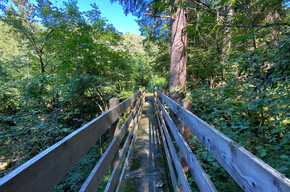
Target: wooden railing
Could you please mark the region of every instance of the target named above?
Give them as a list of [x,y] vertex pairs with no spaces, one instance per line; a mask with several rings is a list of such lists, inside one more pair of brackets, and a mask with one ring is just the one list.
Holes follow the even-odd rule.
[[[200,191],[217,191],[213,184],[205,172],[179,130],[172,119],[167,112],[162,102],[166,103],[172,112],[179,118],[181,127],[185,125],[199,140],[240,186],[245,191],[249,191],[272,192],[276,191],[283,192],[290,192],[290,180],[245,149],[217,130],[199,118],[195,115],[178,104],[156,89],[154,92],[155,107],[158,115],[158,120],[164,148],[166,155],[174,191],[179,191],[180,187],[186,192],[191,190],[181,163],[181,158],[177,155],[172,139],[174,139],[196,183]],[[166,127],[168,126],[171,133],[171,135]],[[175,173],[174,168],[176,169],[177,177]]]
[[[55,144],[20,166],[2,178],[0,180],[0,191],[3,192],[42,192],[51,191],[70,170],[88,151],[110,127],[115,129],[118,125],[118,120],[122,114],[133,107],[133,109],[124,123],[118,132],[115,131],[116,136],[112,138],[111,142],[99,161],[79,191],[96,191],[111,163],[116,155],[117,153],[117,158],[114,163],[115,165],[112,171],[111,177],[106,187],[106,191],[113,191],[118,190],[123,180],[125,173],[125,168],[128,163],[128,159],[135,140],[138,126],[142,112],[142,110],[144,99],[144,88],[140,91],[121,103],[112,108],[83,126]],[[131,125],[130,130],[122,149],[122,150],[119,156],[119,148],[122,140],[130,125]],[[126,155],[125,167],[124,165],[120,178],[119,176]]]

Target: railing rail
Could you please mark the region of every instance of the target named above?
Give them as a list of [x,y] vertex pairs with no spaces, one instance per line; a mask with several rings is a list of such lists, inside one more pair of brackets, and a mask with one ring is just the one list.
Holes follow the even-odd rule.
[[[80,190],[81,192],[86,191],[96,191],[104,176],[106,172],[109,167],[110,163],[112,160],[115,153],[119,150],[119,146],[125,134],[128,129],[129,125],[134,118],[138,116],[135,115],[139,112],[140,104],[143,100],[140,98],[132,111],[124,123],[120,130],[119,134],[115,137],[114,138],[101,158],[83,185]],[[133,127],[133,125],[131,129],[135,128]]]
[[[290,191],[290,180],[245,149],[217,130],[205,122],[189,111],[185,109],[168,97],[156,89],[154,94],[155,98],[155,104],[158,114],[159,122],[162,122],[161,131],[168,135],[166,126],[163,119],[165,119],[176,142],[201,192],[202,191],[216,191],[216,190],[195,157],[193,153],[178,131],[178,130],[159,99],[163,100],[168,106],[180,119],[201,142],[216,159],[235,180],[241,187],[245,191],[274,192],[272,191],[286,192]],[[184,179],[178,172],[178,179],[182,185],[183,188]],[[168,138],[166,141],[170,147],[172,141]],[[176,164],[176,158],[173,154],[174,163]],[[177,165],[176,170],[179,169]],[[185,188],[187,192],[187,187],[185,187]]]
[[[156,98],[159,107],[162,109],[160,111],[157,106],[157,109],[159,117],[161,117],[161,112],[162,111],[163,116],[164,116],[170,130],[180,150],[183,155],[188,166],[198,186],[201,191],[216,191],[215,187],[214,186],[201,166],[198,161],[194,154],[192,152],[189,146],[184,139],[173,122],[164,108],[158,98]],[[182,169],[181,163],[178,158],[174,148],[173,143],[171,139],[163,119],[161,119],[163,130],[165,134],[167,142],[169,146],[171,154],[174,160],[174,164],[177,165],[176,168],[178,175],[180,181],[182,186],[183,191],[191,191],[188,183],[186,178],[184,177],[184,173]],[[182,176],[181,178],[179,177]]]
[[[59,182],[79,160],[111,126],[114,127],[120,117],[124,112],[133,107],[128,117],[117,134],[111,141],[108,147],[82,186],[80,191],[96,191],[110,165],[113,161],[115,165],[111,170],[111,176],[107,184],[105,191],[120,191],[126,172],[130,155],[137,135],[137,131],[142,112],[144,100],[144,89],[127,99],[96,118],[28,161],[0,179],[0,191],[22,191],[26,192],[35,191],[51,191]],[[180,119],[181,123],[186,125],[189,129],[200,141],[241,187],[244,191],[259,191],[264,192],[269,191],[290,192],[290,180],[220,132],[169,98],[158,90],[154,90],[154,104],[157,114],[161,138],[164,148],[171,179],[173,187],[173,191],[179,191],[181,186],[183,191],[191,191],[187,178],[182,166],[181,158],[176,151],[174,143],[175,142],[191,173],[200,191],[217,191],[215,187],[209,178],[192,151],[186,141],[169,115],[162,102],[165,102],[170,109]],[[119,155],[120,144],[129,128],[129,132]],[[114,162],[115,157],[118,161]]]
[[116,137],[112,141],[100,160],[82,187],[80,191],[90,191],[90,189],[96,190],[99,183],[91,185],[91,181],[100,180],[102,179],[110,163],[110,161],[118,150],[121,141],[133,118],[134,120],[133,125],[124,147],[126,148],[130,141],[132,144],[132,133],[135,133],[139,121],[140,111],[142,111],[144,93],[144,89],[141,90],[129,98],[91,121],[72,133],[50,147],[31,159],[0,179],[0,191],[10,192],[19,191],[25,192],[40,191],[42,192],[51,191],[54,187],[88,151],[96,142],[125,111],[133,105],[135,106]]

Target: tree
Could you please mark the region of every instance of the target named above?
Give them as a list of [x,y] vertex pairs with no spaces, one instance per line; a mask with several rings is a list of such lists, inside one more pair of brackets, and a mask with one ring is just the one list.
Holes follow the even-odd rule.
[[[169,88],[169,93],[171,98],[179,103],[183,99],[186,85],[186,76],[187,50],[187,35],[186,31],[187,21],[186,12],[184,8],[184,4],[188,1],[184,0],[160,1],[135,1],[129,0],[125,1],[121,0],[111,0],[111,2],[119,2],[124,8],[125,13],[127,14],[130,12],[135,15],[141,17],[140,24],[143,28],[143,34],[147,34],[148,38],[154,38],[164,36],[168,36],[169,30],[164,30],[164,25],[166,26],[167,21],[161,21],[164,19],[171,19],[170,22],[171,43],[170,60]],[[152,18],[148,18],[149,15]]]
[[45,30],[39,25],[36,17],[37,15],[37,11],[34,7],[34,5],[30,3],[26,0],[13,0],[14,6],[15,4],[16,9],[11,5],[6,11],[6,15],[4,19],[5,22],[13,27],[13,29],[21,35],[27,40],[28,47],[35,51],[36,56],[38,57],[39,63],[39,67],[42,77],[44,77],[46,68],[49,62],[47,58],[46,51],[47,42],[49,41],[51,34],[54,30]]
[[[186,68],[187,72],[187,80],[186,84],[189,97],[194,102],[193,112],[219,129],[228,136],[285,174],[290,175],[285,160],[288,156],[284,155],[290,145],[286,142],[289,136],[285,129],[290,123],[286,120],[290,108],[286,109],[289,98],[289,73],[289,55],[289,7],[284,0],[215,0],[203,1],[199,0],[177,1],[164,1],[160,0],[152,1],[138,1],[130,0],[124,1],[118,0],[125,7],[125,12],[130,12],[140,17],[139,23],[141,29],[148,39],[166,44],[169,39],[173,40],[174,29],[173,25],[180,9],[186,10],[186,27],[180,29],[184,31],[181,37],[188,38],[188,44],[183,44],[188,56]],[[233,181],[227,185],[223,183],[228,180],[223,172],[210,158],[206,157],[201,160],[208,172],[213,172],[213,180],[219,183],[217,187],[221,191],[225,191],[224,186],[232,186]],[[168,53],[165,58],[160,56],[156,60],[156,68],[161,76],[164,69],[164,58],[169,61]],[[203,151],[202,148],[194,147],[194,151]],[[174,47],[171,47],[171,62],[173,62],[172,51]],[[239,190],[237,185],[234,190]],[[274,160],[279,158],[279,162]],[[179,91],[177,86],[175,90]]]
[[0,0],[0,11],[3,11],[4,12],[6,8],[6,2],[7,4],[8,0]]
[[178,9],[173,14],[173,19],[171,27],[171,44],[170,63],[170,67],[169,90],[169,94],[172,99],[180,103],[184,97],[185,90],[186,86],[186,76],[187,54],[187,34],[186,30],[187,24],[187,18],[185,9],[182,7],[182,3],[187,2],[184,0],[180,1],[178,0],[174,0],[172,6],[172,10]]
[[[48,0],[38,0],[34,6],[27,1],[14,0],[15,6],[7,8],[0,24],[0,119],[1,135],[0,139],[1,149],[0,154],[1,160],[8,161],[5,170],[1,170],[0,177],[54,143],[81,126],[84,123],[106,111],[108,100],[115,96],[124,99],[133,94],[136,89],[134,80],[137,79],[141,85],[144,78],[136,75],[135,69],[141,71],[148,67],[142,64],[147,58],[143,57],[143,53],[136,53],[135,58],[126,49],[116,49],[121,46],[124,40],[118,31],[104,19],[95,3],[90,10],[86,12],[79,11],[76,1],[65,2],[62,7],[57,7]],[[59,187],[64,190],[81,187],[67,183]],[[138,46],[142,46],[142,37],[138,37]],[[94,152],[98,153],[98,145]],[[143,74],[147,79],[148,74]]]
[[[27,0],[13,0],[14,8],[12,5],[5,10],[5,16],[3,19],[3,21],[12,27],[12,28],[19,36],[18,40],[24,44],[23,48],[23,52],[26,52],[27,57],[26,58],[31,60],[32,67],[36,67],[39,71],[40,75],[40,79],[38,87],[35,95],[37,95],[39,102],[43,104],[43,97],[46,92],[46,70],[53,60],[54,53],[48,51],[49,47],[49,42],[51,41],[51,37],[54,30],[50,28],[46,29],[40,25],[39,20],[45,15],[40,13],[42,12]],[[42,3],[45,1],[40,1],[38,2]],[[35,65],[32,64],[36,60]]]

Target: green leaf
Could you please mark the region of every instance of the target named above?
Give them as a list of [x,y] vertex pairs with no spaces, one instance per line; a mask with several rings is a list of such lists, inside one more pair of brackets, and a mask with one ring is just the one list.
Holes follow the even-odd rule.
[[289,156],[284,154],[279,157],[284,160],[289,160],[288,157]]
[[267,151],[265,149],[261,149],[259,152],[259,154],[262,158],[263,157],[267,155]]
[[258,150],[262,149],[262,146],[256,146],[255,149]]
[[278,145],[274,146],[273,149],[277,151],[278,150],[282,148]]

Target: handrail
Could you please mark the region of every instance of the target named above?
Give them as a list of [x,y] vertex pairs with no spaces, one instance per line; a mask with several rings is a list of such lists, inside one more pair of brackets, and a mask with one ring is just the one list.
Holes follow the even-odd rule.
[[[120,173],[122,164],[124,161],[125,156],[127,151],[128,151],[128,155],[130,155],[133,146],[137,135],[137,131],[138,125],[140,121],[141,117],[141,115],[139,115],[142,111],[142,107],[141,106],[138,112],[138,115],[135,116],[134,123],[133,121],[132,127],[126,139],[125,143],[119,156],[119,159],[116,164],[109,180],[106,187],[105,192],[110,191],[116,191],[117,186],[118,182],[118,177]],[[120,177],[119,184],[120,184],[123,179],[124,178]],[[124,168],[126,167],[127,163],[127,161],[126,160]],[[129,151],[128,149],[129,146]],[[130,143],[130,147],[129,145]]]
[[[51,191],[56,184],[60,181],[79,160],[83,156],[121,115],[139,98],[139,101],[129,116],[131,121],[136,114],[136,107],[140,111],[144,89],[143,89],[116,106],[102,114],[88,123],[45,150],[0,179],[0,191],[10,192],[19,191],[27,192],[36,191],[40,191],[42,192]],[[127,119],[125,123],[128,129],[130,121]],[[114,139],[114,146],[120,143]],[[120,134],[116,137],[120,138]]]
[[[168,97],[156,89],[155,91],[158,95],[180,119],[195,135],[208,150],[216,159],[245,191],[259,191],[263,192],[270,191],[268,192],[278,191],[285,192],[290,191],[290,180],[245,149],[217,130],[205,122],[189,111],[185,109]],[[157,100],[157,105],[162,109],[168,125],[174,128],[174,127],[169,116],[162,106],[161,102]],[[176,138],[177,127],[174,131],[171,129],[174,136]],[[181,151],[186,159],[186,154],[182,149]],[[196,184],[200,187],[199,183]],[[196,182],[199,182],[197,179]]]
[[[129,144],[129,137],[131,137],[130,134],[128,136],[126,140],[126,142],[123,148],[118,161],[106,187],[105,192],[109,191],[112,192],[119,192],[121,188],[123,185],[126,172],[128,170],[127,168],[129,164],[129,160],[137,136],[138,125],[141,119],[142,115],[139,115],[136,126],[136,129],[133,131],[134,133],[133,137],[131,138],[131,142],[124,164],[124,165],[118,182],[113,180],[118,176],[119,172],[119,168],[120,168],[125,156],[126,152],[127,145]],[[143,107],[143,105],[140,109],[139,113],[142,113]],[[143,99],[142,103],[144,103],[145,99],[145,97],[143,94]],[[134,125],[133,123],[132,128]],[[116,190],[113,189],[117,188],[116,189]]]
[[[168,145],[171,156],[177,172],[178,178],[180,182],[184,192],[188,192],[191,191],[190,186],[186,178],[186,176],[182,168],[181,162],[178,159],[178,157],[172,141],[170,137],[169,133],[166,127],[163,119],[160,119],[162,123],[163,129],[163,131],[161,130],[162,139],[166,140]],[[160,117],[161,115],[159,109],[157,108],[159,116]],[[164,141],[163,143],[165,145],[166,145]],[[164,136],[165,134],[165,138]],[[175,185],[174,187],[176,187]]]
[[109,167],[110,163],[113,158],[114,154],[119,150],[119,146],[128,128],[130,123],[132,120],[136,115],[139,110],[139,108],[141,101],[141,97],[138,101],[138,102],[130,114],[121,128],[119,133],[112,141],[103,155],[86,180],[80,190],[80,192],[91,191],[96,191],[104,176],[106,172]]
[[[186,161],[195,180],[201,192],[202,191],[208,191],[206,192],[213,191],[217,191],[205,172],[199,163],[197,159],[184,139],[173,122],[173,121],[169,116],[162,105],[158,98],[156,98],[158,104],[161,109],[173,136],[174,136],[176,142],[180,150],[184,156],[185,160]],[[163,119],[161,119],[163,126],[163,128],[168,142],[169,140],[170,140],[169,133],[168,135],[167,130]],[[160,117],[161,115],[159,109],[157,107],[159,115]],[[174,162],[175,164],[176,160],[179,161],[177,157],[176,157]],[[183,187],[183,191],[185,191],[184,189]],[[169,142],[170,144],[172,141]],[[191,190],[186,190],[189,191]]]
[[[169,150],[167,146],[166,139],[164,135],[163,130],[162,128],[166,128],[165,124],[162,118],[161,119],[160,109],[159,111],[157,104],[156,106],[156,102],[153,102],[156,112],[158,109],[157,117],[157,121],[159,126],[160,136],[161,134],[161,139],[165,153],[168,167],[169,168],[170,176],[173,187],[174,192],[178,192],[179,191],[179,187],[177,181],[174,171],[173,165],[172,162],[172,158],[171,158]],[[184,174],[185,173],[181,173],[183,177]],[[162,125],[161,123],[162,120]]]

